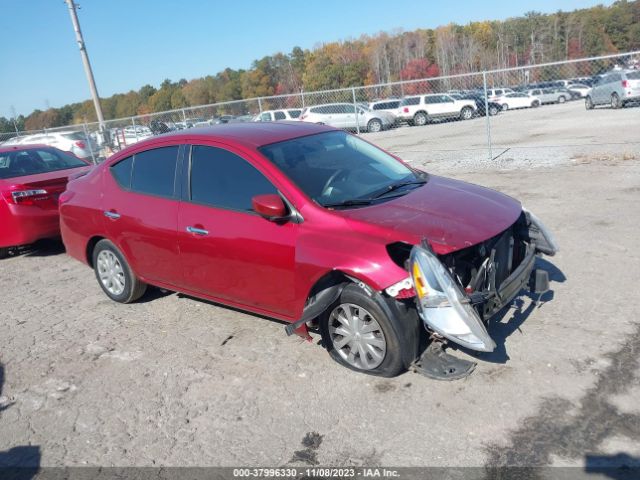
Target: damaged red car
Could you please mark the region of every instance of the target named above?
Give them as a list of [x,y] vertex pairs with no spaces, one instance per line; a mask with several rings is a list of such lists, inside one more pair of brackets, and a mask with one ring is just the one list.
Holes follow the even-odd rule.
[[425,173],[355,135],[320,125],[281,122],[261,124],[231,124],[163,135],[139,143],[116,154],[88,174],[70,182],[60,201],[62,238],[69,254],[91,266],[103,291],[114,301],[128,303],[142,297],[148,284],[180,292],[288,322],[287,332],[308,336],[308,326],[317,326],[331,358],[352,370],[391,377],[418,363],[437,377],[463,375],[472,369],[462,361],[424,345],[441,345],[446,340],[476,351],[491,351],[496,347],[487,329],[487,320],[529,285],[541,292],[546,288],[546,273],[535,269],[535,256],[556,253],[555,240],[539,220],[512,198],[486,188]]

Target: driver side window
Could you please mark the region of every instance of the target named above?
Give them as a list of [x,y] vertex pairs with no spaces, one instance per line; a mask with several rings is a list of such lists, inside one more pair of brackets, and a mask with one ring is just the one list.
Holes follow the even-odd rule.
[[267,194],[277,194],[277,189],[269,180],[251,164],[239,156],[225,149],[214,147],[194,145],[191,152],[190,197],[191,202],[219,208],[244,212],[253,212],[252,199],[255,195]]

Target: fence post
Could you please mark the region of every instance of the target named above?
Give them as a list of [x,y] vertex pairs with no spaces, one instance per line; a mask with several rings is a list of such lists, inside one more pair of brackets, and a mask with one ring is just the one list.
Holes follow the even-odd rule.
[[301,90],[301,94],[302,108],[303,110],[305,107],[305,101],[304,94],[304,90]]
[[139,141],[138,134],[136,126],[135,119],[133,116],[132,119],[131,117],[134,132],[136,140],[137,143]]
[[356,99],[355,88],[352,88],[352,95],[353,101],[354,111],[356,122],[356,127],[357,133],[359,136],[360,132],[359,121],[357,104],[356,103]]
[[483,83],[484,95],[485,111],[486,123],[487,137],[488,155],[488,159],[490,163],[493,159],[492,150],[491,129],[490,122],[489,103],[488,99],[487,84],[487,80],[486,71],[483,71]]
[[260,96],[258,99],[259,113],[261,114],[263,110],[262,109],[262,104]]
[[93,151],[91,139],[88,132],[86,120],[85,121],[83,125],[83,128],[90,152],[92,158],[93,164],[97,164],[96,158]]
[[185,109],[184,108],[181,110],[182,114],[184,129],[186,129],[187,128],[186,117]]

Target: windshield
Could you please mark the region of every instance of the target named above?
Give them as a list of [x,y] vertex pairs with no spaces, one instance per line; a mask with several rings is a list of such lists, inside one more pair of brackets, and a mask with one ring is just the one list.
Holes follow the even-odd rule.
[[414,171],[380,149],[354,136],[341,131],[335,131],[298,138],[261,147],[259,150],[286,175],[309,197],[323,206],[333,206],[344,202],[370,199],[387,191],[396,190],[399,183],[410,182],[424,183],[423,173]]
[[78,158],[55,149],[45,148],[32,148],[34,149],[14,150],[0,152],[0,179],[5,179],[49,172],[87,166],[87,164]]

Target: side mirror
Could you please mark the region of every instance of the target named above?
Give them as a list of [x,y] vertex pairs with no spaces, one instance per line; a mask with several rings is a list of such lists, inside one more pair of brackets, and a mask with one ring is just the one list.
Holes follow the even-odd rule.
[[280,196],[276,194],[265,194],[263,195],[257,195],[252,198],[252,206],[255,212],[267,219],[272,221],[282,219],[287,216],[287,208],[284,202]]

